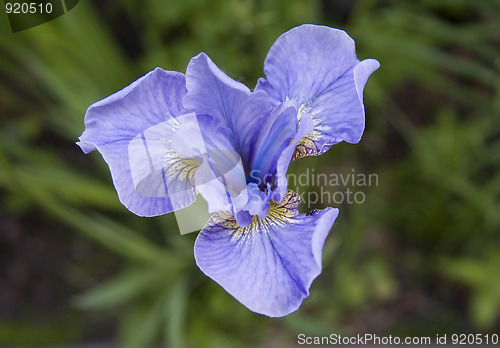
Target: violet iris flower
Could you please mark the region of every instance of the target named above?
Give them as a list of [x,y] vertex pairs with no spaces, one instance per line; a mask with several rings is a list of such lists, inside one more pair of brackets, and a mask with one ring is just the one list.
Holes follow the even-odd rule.
[[182,209],[193,203],[198,192],[208,202],[209,212],[213,214],[196,239],[193,253],[200,269],[250,310],[272,317],[284,316],[298,309],[303,300],[309,296],[309,287],[322,270],[321,255],[325,240],[338,214],[338,209],[313,210],[309,216],[298,212],[299,196],[287,188],[286,172],[291,160],[324,153],[333,145],[342,141],[357,143],[364,130],[363,88],[370,74],[380,66],[373,58],[361,61],[356,58],[354,41],[343,31],[323,26],[303,25],[281,35],[269,50],[264,67],[267,79],[260,79],[254,91],[227,76],[203,52],[191,59],[185,74],[157,68],[122,90],[90,106],[85,116],[85,129],[78,143],[85,153],[97,149],[109,166],[120,201],[132,212],[141,216],[155,216]]

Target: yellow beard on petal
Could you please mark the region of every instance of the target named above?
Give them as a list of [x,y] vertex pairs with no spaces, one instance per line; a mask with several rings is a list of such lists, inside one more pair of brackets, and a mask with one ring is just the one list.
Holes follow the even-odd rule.
[[312,100],[306,104],[302,104],[299,109],[297,116],[299,123],[299,128],[301,117],[303,112],[306,112],[311,115],[314,125],[314,129],[310,133],[300,140],[296,147],[293,155],[291,161],[307,156],[315,156],[320,154],[323,152],[317,148],[316,143],[320,138],[321,134],[319,131],[321,125],[318,122],[316,116],[319,111],[314,109],[310,107]]
[[257,216],[254,216],[249,226],[245,227],[240,227],[237,223],[233,215],[228,212],[220,212],[213,215],[207,223],[207,227],[217,225],[229,231],[231,235],[231,241],[235,242],[239,245],[252,240],[260,233],[268,233],[274,227],[282,225],[289,225],[295,223],[295,217],[300,214],[296,209],[300,202],[300,197],[289,189],[283,200],[279,204],[273,201],[270,202],[268,216],[260,221]]
[[307,156],[315,156],[320,154],[315,144],[315,142],[319,139],[319,135],[317,131],[313,131],[302,139],[300,141],[297,145],[295,149],[294,153],[291,160],[295,160]]
[[200,164],[199,160],[195,158],[183,157],[176,155],[172,156],[170,160],[170,164],[166,171],[166,176],[170,179],[176,179],[182,181],[188,180],[194,187],[194,175]]

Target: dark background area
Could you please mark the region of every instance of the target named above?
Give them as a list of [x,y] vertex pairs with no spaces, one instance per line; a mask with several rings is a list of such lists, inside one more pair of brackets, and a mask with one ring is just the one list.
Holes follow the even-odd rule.
[[[41,26],[13,34],[3,8],[0,13],[0,346],[55,346],[97,342],[118,342],[125,347],[215,347],[286,346],[296,343],[299,332],[312,336],[365,333],[399,336],[431,336],[458,333],[500,334],[500,163],[500,5],[497,1],[367,0],[350,1],[306,0],[229,0],[121,1],[82,1],[67,14]],[[364,204],[317,204],[302,211],[334,205],[341,213],[326,243],[321,276],[313,283],[310,295],[298,312],[281,319],[270,319],[250,312],[199,271],[192,256],[196,233],[180,236],[173,214],[147,219],[136,217],[121,206],[114,191],[107,166],[97,152],[85,156],[74,143],[83,130],[83,116],[88,105],[122,88],[156,67],[184,72],[190,58],[204,50],[226,73],[252,88],[262,73],[263,62],[268,49],[281,33],[303,23],[323,24],[346,30],[356,41],[358,58],[377,58],[382,67],[372,75],[365,88],[366,131],[359,145],[339,144],[322,156],[295,161],[289,171],[297,176],[314,167],[315,173],[377,173],[378,185],[350,188],[365,193]],[[300,187],[309,192],[320,192],[319,186]],[[350,187],[329,187],[332,192]]]

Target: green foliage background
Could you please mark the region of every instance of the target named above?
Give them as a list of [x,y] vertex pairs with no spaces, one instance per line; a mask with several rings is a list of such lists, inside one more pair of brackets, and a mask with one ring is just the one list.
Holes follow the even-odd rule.
[[[483,0],[360,0],[356,1],[324,0],[228,0],[140,1],[122,0],[113,2],[81,1],[70,13],[39,27],[12,34],[3,10],[0,19],[0,345],[51,345],[115,340],[127,348],[155,346],[176,347],[220,347],[285,346],[296,343],[298,333],[313,335],[372,333],[397,336],[432,336],[448,333],[500,333],[500,37],[500,2]],[[155,67],[184,72],[190,58],[203,50],[232,77],[252,87],[260,75],[267,50],[281,33],[303,23],[324,24],[345,29],[356,41],[358,58],[378,58],[382,67],[369,79],[365,91],[367,127],[359,145],[339,144],[318,158],[306,158],[292,164],[291,173],[299,174],[312,167],[316,173],[377,173],[379,185],[361,188],[367,200],[359,205],[340,204],[340,215],[325,246],[322,274],[311,287],[311,294],[298,312],[281,319],[270,319],[248,311],[198,270],[192,256],[195,234],[180,237],[173,214],[149,219],[136,217],[119,204],[106,166],[98,152],[85,156],[74,143],[83,130],[83,116],[88,105],[118,90]],[[312,193],[319,187],[302,187]]]

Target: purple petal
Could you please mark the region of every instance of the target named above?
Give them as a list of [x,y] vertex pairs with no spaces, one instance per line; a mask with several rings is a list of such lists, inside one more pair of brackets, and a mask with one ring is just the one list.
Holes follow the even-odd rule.
[[274,200],[278,202],[282,200],[285,195],[287,189],[288,183],[286,175],[289,165],[291,161],[297,150],[297,146],[302,143],[305,137],[313,130],[314,126],[313,121],[309,114],[304,114],[301,118],[299,128],[297,133],[294,138],[292,143],[287,146],[280,155],[277,162],[276,173],[276,188],[274,194]]
[[271,112],[269,119],[270,127],[267,128],[267,132],[260,137],[260,141],[256,146],[255,156],[251,164],[251,181],[257,183],[261,189],[265,189],[267,184],[271,182],[277,171],[277,162],[282,153],[290,144],[292,139],[296,138],[298,125],[297,115],[297,111],[294,105],[289,102],[282,103]]
[[198,114],[207,114],[218,120],[230,130],[230,134],[219,134],[226,137],[232,142],[232,150],[235,149],[241,156],[245,172],[249,174],[251,161],[254,156],[255,146],[261,135],[262,131],[272,107],[267,94],[263,92],[252,92],[244,85],[235,81],[222,72],[210,59],[206,54],[201,53],[190,60],[187,68],[186,77],[186,84],[188,92],[183,100],[184,106]]
[[233,199],[233,209],[231,213],[240,227],[246,227],[250,225],[255,215],[260,219],[263,219],[267,217],[269,210],[270,201],[273,196],[273,192],[271,190],[270,184],[267,184],[267,193],[260,190],[256,183],[250,182],[252,183],[247,184],[246,189]]
[[299,196],[290,190],[279,205],[271,204],[268,217],[262,220],[254,219],[251,225],[241,229],[229,213],[223,212],[213,215],[199,235],[195,243],[195,257],[197,264],[203,272],[221,285],[224,289],[252,311],[272,317],[280,317],[295,311],[309,294],[309,289],[313,281],[320,273],[322,268],[321,261],[322,249],[326,238],[338,214],[338,210],[330,208],[320,211],[315,210],[310,216],[298,213]]
[[313,130],[298,146],[294,159],[309,155],[318,155],[328,150],[331,146],[344,140],[351,143],[358,143],[364,130],[365,117],[362,94],[365,83],[371,73],[380,66],[376,60],[368,59],[361,62],[356,58],[354,41],[343,31],[324,26],[310,25],[303,25],[287,32],[280,36],[271,48],[266,58],[264,68],[267,78],[259,80],[255,90],[265,90],[274,102],[295,99],[299,104],[299,119],[304,112],[311,116],[315,125]]
[[85,153],[97,149],[109,166],[114,184],[121,202],[131,211],[140,216],[155,216],[188,206],[194,201],[195,192],[193,182],[193,177],[197,164],[194,160],[181,157],[174,152],[170,140],[179,124],[178,118],[183,114],[182,98],[186,92],[184,74],[167,71],[157,68],[122,90],[90,106],[85,116],[85,129],[78,144]]
[[197,191],[204,197],[208,204],[209,212],[229,211],[233,212],[233,198],[239,195],[246,188],[246,178],[241,158],[240,156],[226,136],[231,131],[210,115],[197,115],[193,117],[184,118],[173,137],[173,146],[176,151],[186,157],[196,157],[201,164],[195,174],[195,182]]

